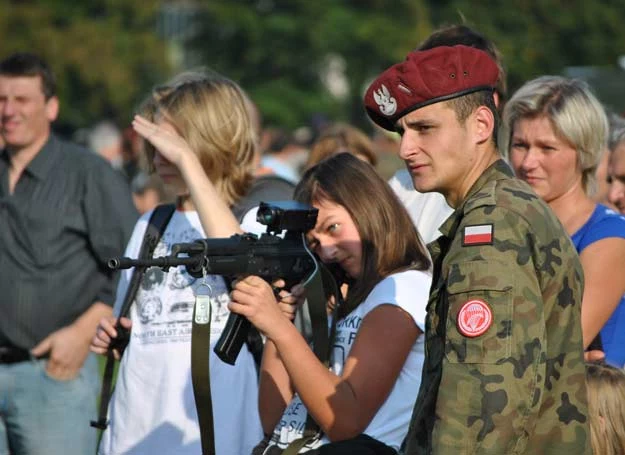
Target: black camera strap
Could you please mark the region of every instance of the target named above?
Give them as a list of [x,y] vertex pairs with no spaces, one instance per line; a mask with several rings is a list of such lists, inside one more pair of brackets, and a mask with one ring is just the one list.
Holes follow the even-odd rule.
[[[102,381],[98,420],[89,422],[92,427],[104,430],[108,427],[107,413],[112,391],[112,386],[115,363],[114,350],[118,351],[121,356],[129,340],[129,331],[119,324],[119,318],[128,316],[142,280],[146,267],[135,267],[133,271],[115,328],[119,336],[110,343],[107,353],[107,359]],[[145,232],[139,254],[139,259],[146,259],[151,258],[158,243],[176,208],[176,204],[163,204],[156,207],[152,213]]]

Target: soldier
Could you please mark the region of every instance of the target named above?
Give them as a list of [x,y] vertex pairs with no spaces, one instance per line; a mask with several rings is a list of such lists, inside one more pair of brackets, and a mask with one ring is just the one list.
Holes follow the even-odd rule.
[[517,180],[498,152],[496,141],[498,117],[492,94],[498,77],[498,66],[485,52],[464,45],[411,52],[404,61],[384,71],[368,88],[364,99],[368,115],[381,127],[401,133],[400,155],[410,171],[415,189],[422,192],[438,191],[455,210],[440,228],[443,235],[429,246],[435,266],[426,325],[426,356],[423,378],[404,448],[406,454],[436,453],[541,454],[560,453],[577,454],[590,453],[580,313],[584,275],[574,248],[555,216],[524,182]]

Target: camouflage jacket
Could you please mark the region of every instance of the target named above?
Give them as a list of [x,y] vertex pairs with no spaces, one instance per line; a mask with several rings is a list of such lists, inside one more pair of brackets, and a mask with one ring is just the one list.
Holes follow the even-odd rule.
[[[568,235],[547,205],[523,182],[514,178],[506,163],[500,160],[487,169],[473,186],[463,204],[441,227],[442,238],[430,245],[436,271],[427,310],[426,343],[426,360],[421,388],[404,448],[406,454],[558,454],[576,455],[590,453],[580,311],[583,289],[583,272],[577,255]],[[430,411],[416,418],[428,398],[431,403]],[[446,241],[448,251],[443,257],[437,249]]]

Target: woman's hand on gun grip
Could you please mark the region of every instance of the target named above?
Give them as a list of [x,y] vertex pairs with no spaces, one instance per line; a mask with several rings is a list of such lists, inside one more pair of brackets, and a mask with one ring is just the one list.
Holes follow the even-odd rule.
[[[101,320],[96,331],[96,333],[91,342],[90,349],[94,353],[102,355],[106,355],[112,340],[117,338],[118,334],[115,328],[118,319],[114,317],[110,317],[101,319]],[[122,317],[120,320],[120,324],[126,329],[130,329],[132,325],[132,321],[130,319]],[[120,359],[120,353],[115,350],[114,355],[116,359]]]
[[305,299],[304,297],[305,289],[302,285],[296,285],[289,291],[284,290],[286,283],[281,279],[274,282],[272,285],[277,302],[280,309],[287,318],[292,321],[294,320],[297,309],[301,307]]

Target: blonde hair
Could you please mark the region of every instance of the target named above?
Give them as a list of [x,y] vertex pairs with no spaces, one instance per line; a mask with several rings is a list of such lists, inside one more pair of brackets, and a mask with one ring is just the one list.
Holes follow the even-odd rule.
[[549,119],[555,134],[576,149],[578,163],[582,173],[582,184],[586,195],[592,195],[596,189],[596,171],[607,143],[608,127],[608,120],[602,105],[592,93],[588,85],[584,81],[556,76],[543,76],[525,83],[509,100],[504,110],[504,122],[508,136],[505,146],[508,150],[515,123],[521,119],[545,116]]
[[[169,122],[186,141],[198,157],[205,172],[226,202],[231,205],[237,202],[248,190],[253,179],[254,156],[256,152],[257,142],[256,131],[248,109],[248,101],[245,94],[239,86],[230,80],[215,73],[196,72],[185,74],[170,85],[165,85],[157,88],[148,102],[144,104],[143,113],[149,118],[154,119],[160,115]],[[156,150],[146,143],[146,153],[151,164]]]
[[607,365],[591,363],[586,363],[586,380],[588,400],[588,409],[592,447],[595,454],[608,455],[620,455],[625,454],[625,372],[617,368]]
[[307,169],[315,165],[321,161],[337,153],[346,152],[364,159],[373,166],[376,166],[378,160],[372,142],[367,135],[360,130],[347,124],[337,123],[325,129],[312,146],[305,168]]

